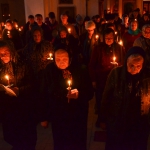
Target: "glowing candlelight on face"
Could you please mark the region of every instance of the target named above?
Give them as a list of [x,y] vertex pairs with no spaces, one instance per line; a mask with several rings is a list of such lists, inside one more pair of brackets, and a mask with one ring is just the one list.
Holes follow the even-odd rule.
[[5,75],[6,80],[7,78],[8,84],[9,85],[10,84],[9,81],[9,76],[7,75]]
[[68,28],[68,32],[71,33],[71,28]]

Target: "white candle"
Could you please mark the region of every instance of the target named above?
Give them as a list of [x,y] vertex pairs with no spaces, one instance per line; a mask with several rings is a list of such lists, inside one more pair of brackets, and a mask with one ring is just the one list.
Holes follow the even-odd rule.
[[116,61],[116,57],[114,55],[113,60],[114,63]]
[[7,75],[5,75],[6,80],[7,78],[8,84],[9,85],[10,84],[9,81],[9,76]]
[[71,33],[71,28],[68,28],[68,32]]
[[97,41],[99,37],[99,35],[97,35],[95,36],[96,40]]
[[71,86],[71,80],[68,80],[69,89]]

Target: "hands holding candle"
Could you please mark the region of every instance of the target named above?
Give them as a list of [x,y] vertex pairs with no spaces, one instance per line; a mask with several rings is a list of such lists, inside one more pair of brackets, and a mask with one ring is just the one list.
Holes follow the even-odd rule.
[[53,55],[51,51],[49,54],[49,57],[46,59],[51,60],[53,60],[53,56],[52,58]]
[[7,30],[7,34],[8,38],[12,38],[12,37],[9,30],[8,32]]
[[71,91],[71,87],[72,81],[70,80],[68,80],[68,89],[67,87],[68,93],[67,95],[68,99],[68,104],[70,101],[70,99],[77,99],[78,97],[78,90],[76,89],[72,89]]
[[114,56],[113,59],[112,63],[111,61],[110,63],[116,66],[118,66],[118,63],[116,61],[116,56]]

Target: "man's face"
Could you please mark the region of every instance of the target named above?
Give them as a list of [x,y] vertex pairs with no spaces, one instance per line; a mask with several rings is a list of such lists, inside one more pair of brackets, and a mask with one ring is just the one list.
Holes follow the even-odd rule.
[[4,64],[9,62],[10,60],[10,55],[11,57],[10,52],[8,47],[1,47],[0,50],[0,58],[1,60]]
[[66,31],[61,31],[60,34],[61,39],[62,38],[66,38],[67,36],[67,35]]
[[28,20],[30,24],[33,24],[34,22],[34,18],[29,18]]
[[124,23],[127,24],[128,22],[128,17],[124,17]]
[[54,18],[49,18],[50,23],[53,24],[54,24],[56,19]]
[[33,37],[33,38],[36,43],[40,43],[42,38],[41,32],[37,30],[35,32],[34,30]]
[[148,21],[149,17],[148,19],[148,16],[144,15],[144,20],[147,21]]
[[135,29],[136,31],[138,27],[137,22],[131,22],[131,30],[135,31]]
[[68,19],[68,16],[64,15],[61,15],[61,18],[62,24],[66,24]]
[[69,65],[69,57],[67,52],[60,52],[59,50],[55,52],[55,60],[56,66],[60,69],[66,69]]
[[107,34],[103,37],[105,37],[105,43],[110,46],[114,41],[114,37],[113,33],[109,33],[111,34]]
[[41,26],[43,21],[43,18],[41,17],[36,17],[36,21],[39,26]]
[[140,59],[132,57],[131,55],[127,60],[127,70],[130,74],[134,75],[140,72],[143,66],[143,64],[144,60],[142,56],[139,56]]
[[92,36],[94,33],[94,29],[88,29],[87,31],[89,36]]

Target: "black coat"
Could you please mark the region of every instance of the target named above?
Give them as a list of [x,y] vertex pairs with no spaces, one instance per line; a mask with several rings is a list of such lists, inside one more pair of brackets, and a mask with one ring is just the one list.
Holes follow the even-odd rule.
[[[93,91],[91,82],[88,73],[87,69],[83,66],[70,66],[67,68],[70,72],[72,76],[72,89],[76,88],[79,92],[79,97],[76,99],[70,99],[70,101],[68,104],[68,98],[66,97],[68,92],[67,88],[68,86],[67,81],[68,80],[63,78],[62,70],[58,69],[54,63],[48,65],[45,71],[45,75],[44,79],[46,79],[45,83],[44,84],[45,86],[44,91],[48,91],[44,94],[45,98],[41,99],[43,100],[47,98],[47,103],[41,104],[45,102],[44,101],[40,103],[43,108],[44,109],[41,109],[43,116],[42,120],[46,119],[46,111],[50,110],[52,119],[51,122],[52,122],[52,126],[54,142],[54,147],[63,150],[70,145],[70,149],[75,150],[73,149],[78,149],[85,150],[86,144],[87,124],[88,106],[88,102],[93,96]],[[45,111],[45,116],[44,114]]]
[[[127,149],[131,146],[131,147],[136,145],[140,147],[140,148],[143,147],[143,150],[145,149],[143,145],[141,147],[143,140],[145,144],[148,137],[149,129],[149,121],[150,110],[149,112],[150,104],[150,99],[149,95],[150,85],[150,70],[145,70],[147,69],[142,70],[138,75],[133,76],[128,73],[127,72],[125,67],[117,67],[109,74],[103,95],[101,107],[101,117],[102,121],[105,121],[107,125],[107,140],[106,149],[114,150],[118,148],[118,146],[121,150],[123,147]],[[129,144],[129,142],[132,142],[132,145]],[[113,149],[113,145],[115,148]]]

